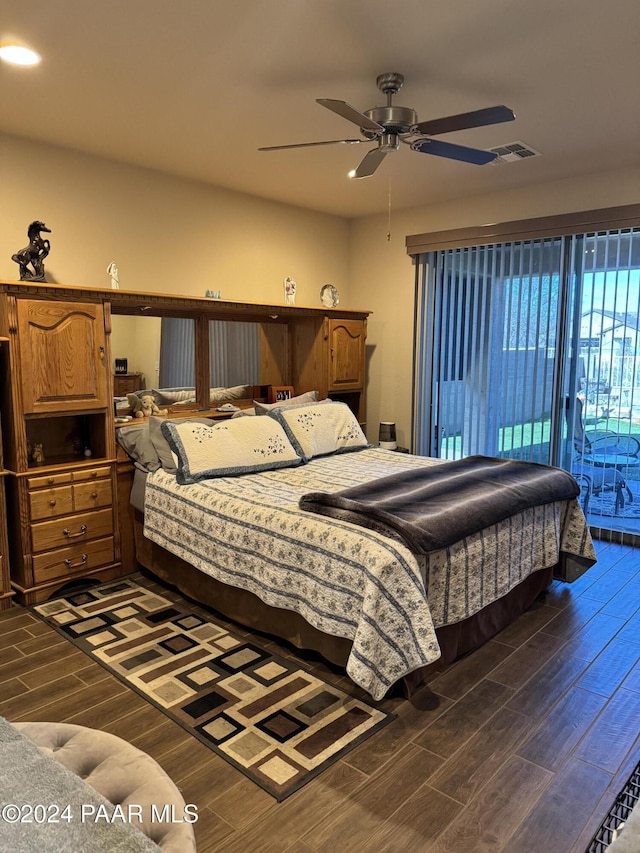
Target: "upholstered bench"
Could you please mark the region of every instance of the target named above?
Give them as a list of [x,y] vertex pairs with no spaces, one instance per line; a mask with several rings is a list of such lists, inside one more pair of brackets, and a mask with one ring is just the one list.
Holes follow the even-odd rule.
[[[185,802],[177,787],[160,765],[147,754],[115,735],[77,725],[48,722],[17,722],[12,725],[37,746],[46,755],[56,760],[83,780],[112,804],[121,806],[125,810],[132,806],[140,806],[141,820],[136,819],[135,825],[158,845],[164,853],[195,853],[196,847],[192,823],[184,822]],[[190,821],[196,816],[191,809],[186,816]]]
[[640,805],[636,804],[621,829],[618,830],[616,839],[611,843],[607,849],[607,853],[637,853],[640,849]]

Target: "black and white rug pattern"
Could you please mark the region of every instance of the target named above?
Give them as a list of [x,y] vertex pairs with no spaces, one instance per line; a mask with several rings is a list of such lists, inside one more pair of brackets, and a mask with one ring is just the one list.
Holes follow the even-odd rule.
[[[624,832],[624,825],[640,798],[640,764],[638,764],[622,790],[617,797],[591,841],[585,853],[604,853],[620,833]],[[638,847],[634,843],[626,849],[633,850],[640,850],[640,839],[636,839]]]

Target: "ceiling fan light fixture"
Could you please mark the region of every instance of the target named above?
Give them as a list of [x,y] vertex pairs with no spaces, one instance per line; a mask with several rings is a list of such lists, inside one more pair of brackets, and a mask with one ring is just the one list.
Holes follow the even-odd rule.
[[14,44],[8,44],[0,46],[0,59],[10,64],[26,67],[31,66],[35,66],[41,62],[41,58],[39,54],[33,50],[22,45]]

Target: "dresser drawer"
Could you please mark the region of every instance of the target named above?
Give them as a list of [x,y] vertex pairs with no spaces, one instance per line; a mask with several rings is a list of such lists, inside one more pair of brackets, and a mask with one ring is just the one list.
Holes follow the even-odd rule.
[[35,584],[79,574],[83,574],[114,561],[114,543],[113,536],[56,550],[33,556],[33,574]]
[[45,519],[67,514],[73,512],[73,498],[72,485],[34,491],[29,494],[30,519],[34,521]]
[[108,466],[102,467],[91,469],[82,469],[71,472],[71,477],[73,482],[89,481],[96,480],[96,479],[109,477],[111,469]]
[[112,485],[110,479],[106,479],[89,482],[74,484],[73,489],[73,502],[74,510],[79,511],[87,510],[99,507],[110,506],[112,503]]
[[81,543],[113,533],[113,514],[111,508],[91,512],[88,512],[31,525],[32,543],[33,552],[37,552]]
[[43,476],[35,476],[27,478],[27,483],[29,490],[57,486],[71,482],[72,478],[70,471]]

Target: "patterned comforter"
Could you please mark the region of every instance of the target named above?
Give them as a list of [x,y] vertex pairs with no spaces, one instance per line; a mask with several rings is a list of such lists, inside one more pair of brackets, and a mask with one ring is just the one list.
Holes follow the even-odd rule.
[[380,700],[392,684],[411,671],[438,659],[440,653],[434,627],[461,621],[508,592],[532,572],[557,563],[560,551],[595,560],[591,539],[581,509],[575,500],[553,503],[531,509],[428,555],[414,555],[403,543],[380,532],[306,512],[298,507],[299,498],[308,491],[339,491],[369,480],[443,461],[371,448],[362,451],[315,459],[303,466],[237,477],[218,478],[183,486],[161,469],[148,476],[145,499],[145,536],[219,581],[251,591],[269,605],[296,611],[318,630],[354,641],[346,669],[351,679]]

